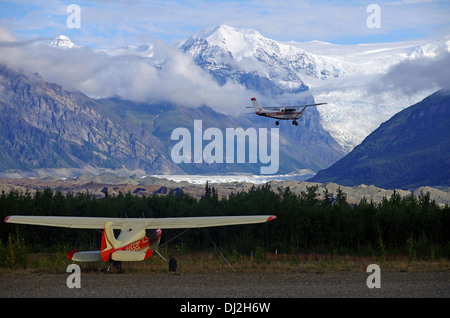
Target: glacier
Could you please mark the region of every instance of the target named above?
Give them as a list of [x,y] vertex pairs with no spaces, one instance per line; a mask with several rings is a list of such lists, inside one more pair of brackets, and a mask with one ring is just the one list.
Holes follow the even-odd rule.
[[[321,41],[297,42],[282,42],[267,38],[256,30],[230,27],[226,25],[219,26],[198,31],[189,38],[178,41],[173,46],[188,56],[202,69],[209,73],[234,99],[222,112],[232,115],[243,111],[243,105],[234,105],[238,99],[231,93],[235,87],[242,87],[248,90],[250,94],[257,94],[267,104],[279,105],[306,100],[311,93],[316,102],[325,102],[329,104],[317,107],[322,125],[347,153],[360,143],[381,124],[403,109],[418,102],[438,89],[440,87],[426,87],[411,94],[407,94],[383,87],[382,78],[393,67],[404,61],[411,61],[421,59],[433,59],[445,52],[450,52],[450,36],[437,39],[424,39],[399,42],[346,45],[334,44]],[[138,46],[131,46],[102,51],[112,56],[133,55],[146,59],[151,66],[159,70],[171,61],[167,56],[164,46],[156,41]],[[73,43],[67,37],[60,37],[53,45],[68,47]],[[232,90],[224,85],[232,83]],[[242,96],[242,89],[238,94]]]
[[[233,182],[241,183],[264,184],[271,181],[280,181],[278,182],[289,180],[300,181],[304,181],[312,177],[314,173],[305,169],[304,173],[296,174],[265,175],[254,175],[250,174],[246,175],[245,174],[239,175],[174,175],[149,175],[152,177],[163,179],[167,179],[172,181],[179,182],[185,181],[191,184],[201,185],[205,185],[207,181],[209,184],[220,183],[235,183]],[[140,177],[143,179],[148,176],[144,176]]]
[[[228,64],[243,72],[255,72],[275,83],[286,92],[299,93],[295,90],[303,86],[308,87],[316,102],[325,102],[329,104],[317,108],[320,114],[321,124],[344,149],[348,153],[382,123],[403,109],[421,100],[439,88],[435,87],[421,90],[411,94],[401,94],[397,91],[373,91],[373,86],[378,83],[382,75],[387,73],[391,67],[403,61],[424,58],[434,58],[445,52],[449,52],[450,44],[449,37],[435,40],[422,40],[388,43],[341,45],[318,41],[302,42],[279,42],[266,38],[256,31],[247,29],[238,29],[222,25],[210,30],[201,31],[190,38],[180,42],[178,46],[191,55],[202,67],[216,71],[220,67]],[[283,103],[283,96],[277,95],[275,100]],[[232,72],[227,77],[236,80]],[[286,96],[292,99],[292,94]]]
[[[337,60],[344,66],[342,76],[320,80],[309,78],[306,82],[315,99],[328,101],[328,106],[318,106],[321,117],[321,122],[323,126],[348,153],[358,145],[373,131],[381,124],[403,109],[420,101],[427,96],[439,89],[439,87],[425,88],[412,94],[402,94],[396,90],[382,89],[384,90],[374,89],[376,85],[380,86],[382,78],[392,67],[403,61],[425,58],[433,59],[450,50],[450,41],[448,37],[443,39],[431,40],[420,40],[400,42],[348,45],[340,45],[317,41],[301,43],[289,42],[290,45],[303,48],[314,54],[330,57]],[[398,83],[399,87],[404,83]]]

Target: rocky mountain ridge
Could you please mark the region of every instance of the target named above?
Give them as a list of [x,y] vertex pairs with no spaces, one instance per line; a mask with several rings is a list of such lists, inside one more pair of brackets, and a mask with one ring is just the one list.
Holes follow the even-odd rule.
[[[47,169],[67,169],[68,173],[77,169],[82,172],[86,172],[105,169],[130,171],[139,170],[145,173],[168,174],[233,172],[260,173],[260,164],[239,164],[197,164],[187,163],[175,164],[171,157],[171,150],[175,143],[170,137],[174,129],[184,127],[193,133],[194,120],[203,121],[203,130],[213,126],[224,132],[228,128],[264,128],[268,125],[256,116],[242,117],[226,116],[206,106],[194,108],[181,107],[168,103],[151,104],[128,101],[117,97],[93,99],[80,92],[67,90],[56,84],[48,83],[39,75],[13,71],[3,64],[0,68],[0,85],[3,93],[0,97],[0,105],[3,115],[0,119],[1,171]],[[280,143],[279,173],[286,173],[301,169],[316,171],[329,165],[343,155],[338,144],[319,126],[317,113],[308,113],[304,119],[305,125],[294,134],[282,128],[280,132]]]
[[[49,177],[13,179],[0,178],[0,192],[4,191],[6,195],[10,190],[33,193],[38,190],[42,191],[47,188],[64,193],[88,193],[100,198],[105,196],[106,190],[110,196],[130,193],[134,195],[165,195],[170,193],[177,194],[186,193],[198,199],[204,194],[205,185],[194,184],[187,182],[177,182],[162,178],[135,175],[129,176],[115,176],[106,174],[94,176],[94,175],[85,174],[75,178],[64,179]],[[291,181],[272,181],[268,183],[274,191],[289,187],[291,191],[297,194],[307,191],[307,187],[318,186],[318,193],[322,194],[326,190],[335,199],[339,188],[345,194],[350,204],[359,204],[364,197],[368,202],[380,203],[385,198],[389,199],[394,192],[394,189],[385,189],[373,186],[359,185],[354,187],[342,186],[335,183],[327,183]],[[416,198],[423,194],[430,193],[430,199],[443,206],[450,204],[450,188],[419,187],[411,191],[396,189],[396,193],[403,197],[412,195]],[[258,187],[262,185],[248,182],[230,182],[226,183],[209,183],[210,186],[215,188],[220,198],[226,197],[233,192],[246,191],[253,186]]]
[[[288,100],[294,103],[311,102],[318,96],[329,102],[328,109],[311,109],[306,112],[299,127],[284,124],[280,129],[280,145],[283,156],[283,173],[301,169],[308,169],[315,172],[328,166],[340,158],[380,122],[399,110],[372,103],[364,99],[367,93],[362,86],[350,89],[352,95],[349,99],[347,86],[334,85],[338,89],[330,90],[326,83],[345,84],[349,75],[358,82],[362,76],[386,72],[389,66],[404,59],[431,58],[449,49],[448,41],[430,44],[417,43],[372,45],[353,47],[345,47],[321,43],[282,43],[266,38],[254,30],[238,29],[222,25],[210,30],[204,30],[181,42],[176,46],[186,54],[178,62],[188,61],[184,57],[191,56],[195,63],[208,73],[220,84],[231,82],[266,97],[261,103],[265,105],[274,99],[279,104]],[[215,165],[204,168],[194,165],[176,166],[169,158],[171,144],[169,140],[170,132],[181,123],[192,129],[193,116],[221,128],[235,126],[262,128],[269,127],[270,120],[240,114],[231,119],[203,105],[190,110],[171,103],[153,104],[127,101],[117,98],[92,99],[79,92],[49,83],[35,75],[25,79],[15,75],[9,70],[3,73],[0,100],[5,115],[0,131],[3,136],[2,169],[19,169],[22,164],[26,169],[45,168],[79,169],[85,172],[104,169],[129,171],[138,170],[161,173],[179,173],[230,172],[229,167]],[[130,56],[139,56],[140,68],[145,61],[155,73],[164,73],[164,69],[174,68],[167,48],[161,50],[161,45],[148,43],[137,47],[127,47],[100,53],[113,56],[113,60],[122,62],[107,67],[101,78],[114,73],[114,66],[135,62]],[[70,56],[75,56],[83,50],[64,37],[58,37],[52,45],[52,57],[71,51]],[[86,49],[88,56],[98,58],[101,54]],[[337,107],[337,101],[351,107],[342,113],[343,107]],[[240,167],[239,172],[255,172],[247,167]],[[99,57],[98,62],[112,62]],[[14,108],[15,103],[21,107],[18,112]],[[20,154],[21,159],[14,158],[14,154]],[[337,129],[331,129],[327,122]]]
[[8,93],[0,98],[0,105],[3,115],[0,122],[2,127],[1,150],[2,159],[1,170],[20,169],[57,168],[90,168],[99,167],[117,169],[127,166],[131,169],[157,169],[162,172],[168,169],[179,171],[176,166],[163,158],[158,153],[158,148],[161,148],[151,135],[139,127],[131,127],[129,131],[123,128],[113,115],[105,116],[105,108],[111,106],[106,102],[92,99],[81,93],[68,91],[56,84],[47,83],[42,77],[36,74],[27,75],[15,72],[2,65],[0,71],[2,89]]

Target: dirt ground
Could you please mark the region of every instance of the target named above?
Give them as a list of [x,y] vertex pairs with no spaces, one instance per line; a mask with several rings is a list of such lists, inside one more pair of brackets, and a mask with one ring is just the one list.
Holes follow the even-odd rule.
[[319,298],[323,297],[344,298],[446,298],[450,297],[450,272],[426,272],[422,273],[392,272],[380,273],[380,288],[369,288],[367,283],[370,273],[358,272],[329,272],[325,273],[207,273],[198,274],[184,273],[119,274],[91,273],[81,274],[78,281],[80,288],[68,288],[67,280],[76,282],[69,277],[71,273],[63,274],[8,274],[0,276],[0,298],[6,298],[121,298],[245,298]]

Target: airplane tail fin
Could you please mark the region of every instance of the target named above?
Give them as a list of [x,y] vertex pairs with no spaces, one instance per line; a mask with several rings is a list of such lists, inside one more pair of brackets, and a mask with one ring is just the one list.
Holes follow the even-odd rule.
[[104,261],[108,261],[110,259],[111,255],[114,251],[116,246],[118,246],[118,241],[116,240],[112,226],[112,222],[107,222],[103,231],[101,246],[101,257]]
[[251,98],[252,103],[255,110],[255,113],[259,113],[263,111],[263,109],[259,104],[256,99],[257,98],[252,97],[254,98]]

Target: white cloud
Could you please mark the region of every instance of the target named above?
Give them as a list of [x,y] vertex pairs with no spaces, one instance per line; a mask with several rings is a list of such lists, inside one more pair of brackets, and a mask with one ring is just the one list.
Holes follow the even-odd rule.
[[400,93],[406,95],[411,95],[417,92],[427,90],[450,89],[450,52],[444,52],[435,57],[422,57],[410,60],[406,60],[397,64],[390,68],[388,72],[375,81],[371,87],[372,91],[376,94],[386,91],[391,91]]
[[98,98],[118,95],[125,99],[141,102],[155,102],[168,101],[182,106],[195,107],[207,105],[221,112],[229,112],[242,110],[243,105],[247,105],[251,94],[241,85],[230,83],[220,86],[204,71],[192,61],[191,57],[174,48],[159,41],[155,43],[155,50],[166,57],[162,67],[155,67],[149,59],[133,55],[111,56],[101,52],[97,52],[88,47],[78,47],[71,49],[63,49],[53,48],[39,41],[16,41],[8,29],[0,29],[0,39],[10,39],[0,43],[0,62],[17,70],[41,74],[46,81],[58,83],[64,87],[78,90],[93,98]]

